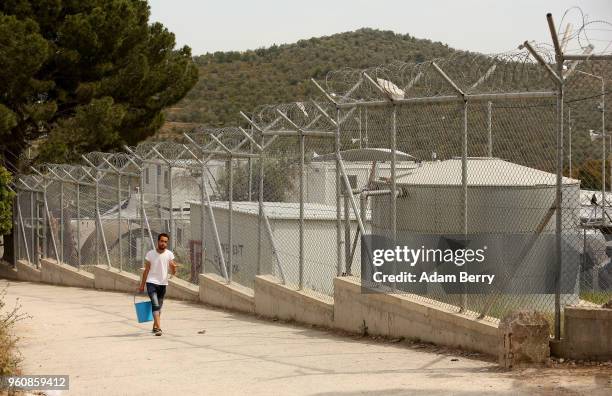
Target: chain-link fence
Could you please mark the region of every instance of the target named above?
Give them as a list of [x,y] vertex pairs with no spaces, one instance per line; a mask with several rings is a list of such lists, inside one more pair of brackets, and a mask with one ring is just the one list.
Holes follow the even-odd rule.
[[[345,69],[330,73],[324,82],[313,81],[320,95],[311,101],[265,106],[243,115],[243,127],[199,130],[186,134],[181,142],[147,142],[118,153],[88,153],[79,164],[48,164],[17,180],[16,257],[38,265],[41,256],[51,257],[86,271],[91,265],[104,265],[124,271],[139,272],[146,251],[155,247],[158,233],[170,233],[170,248],[177,257],[180,278],[197,284],[200,273],[215,273],[227,280],[252,288],[256,274],[272,274],[288,286],[327,298],[332,297],[334,276],[362,276],[366,236],[381,235],[397,244],[405,240],[418,245],[432,236],[459,235],[466,237],[487,236],[510,236],[520,243],[494,259],[504,269],[503,287],[493,292],[457,292],[437,283],[409,292],[415,298],[494,322],[514,308],[532,308],[548,313],[558,326],[563,304],[599,304],[612,298],[611,220],[612,142],[605,119],[611,62],[604,60],[578,60],[563,72],[562,85],[535,58],[533,47],[528,42],[524,51],[494,56],[461,53],[449,58],[415,64],[400,63],[364,70]],[[541,292],[520,292],[526,284],[551,281],[554,286]]]

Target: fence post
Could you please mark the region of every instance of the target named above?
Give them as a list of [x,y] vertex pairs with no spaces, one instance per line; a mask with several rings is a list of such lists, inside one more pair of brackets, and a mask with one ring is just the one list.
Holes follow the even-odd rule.
[[41,213],[42,223],[41,231],[42,245],[42,253],[39,257],[47,257],[49,254],[49,248],[48,243],[47,232],[52,229],[47,226],[51,223],[47,213],[45,209],[46,207],[47,187],[44,177],[43,180],[42,203],[43,205],[42,210],[39,206],[39,201],[41,193],[37,193],[37,210],[43,212]]
[[[50,211],[48,206],[47,193],[47,185],[45,182],[44,187],[43,201],[44,207],[44,214],[47,220],[45,228],[47,225],[50,232],[51,238],[56,260],[59,264],[60,262],[57,246],[55,239],[54,232],[51,222],[51,216]],[[47,253],[45,249],[45,254]]]
[[28,261],[28,263],[33,264],[31,260],[31,256],[29,252],[27,240],[27,237],[25,231],[24,223],[21,209],[21,205],[18,199],[17,203],[17,207],[18,215],[22,233],[24,245],[26,253],[26,257]]
[[147,165],[143,163],[143,167],[140,171],[140,186],[139,190],[140,196],[139,198],[140,202],[140,215],[141,219],[140,223],[141,227],[141,255],[140,260],[141,258],[141,265],[144,261],[145,255],[145,237],[146,239],[145,230],[145,214],[144,191],[144,185],[145,183],[143,175],[145,171],[144,167]]
[[[259,180],[258,203],[258,234],[257,257],[257,275],[261,275],[262,247],[262,222],[263,212],[264,190],[264,152],[263,148],[260,152],[259,163]],[[264,148],[265,138],[262,134],[261,141],[261,147]]]
[[122,206],[121,201],[121,174],[117,171],[117,198],[118,210],[117,214],[118,226],[118,231],[117,235],[118,241],[118,251],[119,267],[119,271],[122,271],[122,266],[123,262],[122,257],[122,230],[121,223],[122,219],[121,206]]
[[100,228],[102,223],[98,222],[99,212],[98,208],[99,206],[99,184],[97,172],[96,171],[95,188],[95,219],[96,217],[95,226],[95,247],[96,265],[100,265],[99,248],[100,231],[99,226]]
[[[96,217],[99,228],[99,234],[102,240],[104,250],[107,262],[107,267],[110,269],[112,265],[111,264],[110,256],[106,239],[103,227],[102,222],[101,216],[99,208],[99,197],[98,199],[99,191],[99,180],[98,171],[96,171],[96,212]],[[96,249],[97,254],[97,258],[99,261],[99,249]]]
[[340,162],[339,158],[340,154],[340,108],[336,107],[336,133],[334,145],[334,150],[336,155],[335,168],[336,212],[336,234],[337,246],[336,251],[337,269],[336,267],[337,276],[341,276],[342,272],[341,268],[342,264],[342,236],[341,204],[340,178]]
[[[563,118],[564,84],[561,82],[558,89],[557,108],[557,120],[558,126],[556,142],[557,151],[556,190],[555,204],[556,208],[556,227],[555,231],[556,235],[556,256],[557,262],[555,300],[555,339],[561,340],[561,302],[560,298],[561,290],[562,256],[562,194],[563,150]],[[602,216],[602,221],[605,221],[605,217]],[[562,68],[559,72],[562,73]]]
[[[127,218],[128,232],[128,266],[132,265],[132,230],[131,225],[132,227],[132,220],[134,219]],[[132,198],[132,178],[129,174],[128,177],[128,190],[127,199],[128,205]]]
[[[253,164],[252,157],[249,157],[248,160],[248,201],[251,202],[252,198],[252,180]],[[249,142],[249,153],[252,154],[253,152],[253,146],[252,142]],[[253,130],[253,129],[252,125],[251,128],[251,134]]]
[[169,201],[168,203],[169,207],[169,222],[170,244],[170,250],[174,251],[175,245],[175,240],[176,236],[174,233],[174,219],[173,194],[173,190],[172,171],[173,167],[170,165],[168,165],[168,183],[169,195],[168,193]]
[[205,198],[206,178],[205,174],[206,170],[206,166],[203,162],[201,165],[201,180],[200,213],[200,219],[201,225],[200,229],[201,235],[200,257],[201,263],[200,273],[205,273],[205,252],[204,248],[205,244],[205,217],[204,204]]
[[228,204],[228,281],[230,284],[232,280],[233,268],[233,238],[232,231],[233,221],[233,166],[231,154],[227,163],[229,175],[228,196],[229,199]]
[[492,131],[492,103],[490,100],[487,104],[487,118],[488,140],[488,157],[493,157],[493,152]]
[[[33,189],[30,192],[30,215],[31,237],[32,255],[32,259],[34,260],[33,264],[39,269],[38,254],[38,247],[37,234],[36,236],[34,228],[35,214],[34,216],[35,210],[35,195]],[[38,227],[38,219],[36,216],[36,223]]]
[[60,258],[61,262],[65,262],[64,251],[64,184],[62,180],[60,180],[60,224],[59,228],[60,234]]
[[305,145],[305,137],[300,128],[299,130],[300,162],[299,196],[300,201],[299,208],[299,277],[298,288],[299,290],[303,289],[304,271],[304,167]]
[[13,201],[13,252],[14,252],[13,257],[13,267],[16,267],[17,260],[21,259],[21,242],[19,220],[18,214],[16,209],[19,202],[19,191],[16,187]]
[[[391,167],[390,171],[391,185],[391,221],[393,248],[397,245],[397,210],[396,165],[397,139],[397,107],[394,103],[392,106],[392,116],[391,123],[392,121],[391,142]],[[393,262],[393,273],[397,274],[398,272],[396,259]],[[393,281],[393,289],[397,290],[397,283]]]
[[[468,100],[464,98],[463,109],[463,127],[462,150],[462,163],[461,167],[462,171],[461,175],[462,191],[463,232],[464,240],[467,240],[468,228],[468,184],[467,180],[468,176],[468,164],[467,160],[468,154]],[[460,312],[467,310],[467,295],[464,290],[461,296]]]
[[81,246],[81,242],[80,223],[81,223],[80,216],[80,183],[75,183],[76,187],[76,217],[77,239],[77,245],[76,250],[78,262],[77,269],[80,270],[82,262]]

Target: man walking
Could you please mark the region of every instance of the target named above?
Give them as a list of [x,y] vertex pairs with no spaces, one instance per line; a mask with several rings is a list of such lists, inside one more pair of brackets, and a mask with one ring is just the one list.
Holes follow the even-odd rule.
[[157,249],[153,249],[148,252],[145,257],[145,267],[138,291],[143,293],[146,283],[147,294],[151,300],[154,322],[152,331],[157,337],[162,335],[160,320],[161,309],[166,291],[166,287],[168,284],[168,269],[172,275],[176,275],[176,269],[177,265],[174,261],[174,254],[167,248],[169,237],[165,232],[158,235]]

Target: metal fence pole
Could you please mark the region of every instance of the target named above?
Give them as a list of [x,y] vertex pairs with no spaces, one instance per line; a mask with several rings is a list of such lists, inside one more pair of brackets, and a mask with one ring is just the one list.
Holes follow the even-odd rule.
[[[262,223],[263,211],[264,189],[264,150],[261,150],[259,160],[259,181],[258,204],[258,235],[257,258],[257,275],[261,275],[262,248]],[[262,134],[261,141],[261,147],[264,147],[265,138]]]
[[263,220],[269,240],[272,251],[272,255],[274,255],[277,263],[277,267],[279,271],[279,274],[282,284],[286,284],[286,280],[278,254],[278,251],[274,239],[273,232],[266,213],[264,208],[262,206],[262,214]]
[[492,103],[490,100],[487,104],[487,118],[488,140],[488,157],[493,157],[493,151],[492,130]]
[[397,191],[396,168],[397,142],[397,106],[393,105],[393,115],[391,119],[392,124],[391,127],[391,191],[394,191],[391,194],[391,225],[393,240],[393,244],[397,244],[397,194],[394,192]]
[[[248,201],[251,202],[252,198],[252,193],[253,171],[253,162],[251,157],[249,157],[248,160]],[[253,146],[252,142],[249,142],[249,153],[253,155]],[[251,125],[251,135],[253,132],[253,128]]]
[[[468,160],[467,162],[468,154],[468,101],[464,99],[463,108],[463,128],[462,151],[462,163],[461,167],[462,171],[461,175],[462,191],[463,233],[464,241],[467,240],[468,228]],[[460,306],[460,311],[463,311],[467,309],[467,294],[462,292],[462,298]]]
[[82,262],[81,247],[81,243],[80,222],[81,224],[80,215],[80,183],[76,183],[76,219],[77,241],[76,251],[77,257],[77,268],[80,269]]
[[[134,220],[128,217],[127,221],[128,229],[128,266],[131,266],[133,261],[132,252],[132,242],[133,238],[132,231],[132,220]],[[132,177],[128,175],[128,190],[127,199],[128,205],[132,198]]]
[[21,208],[21,203],[20,205],[19,200],[18,198],[17,207],[18,215],[22,233],[24,245],[26,253],[26,257],[28,261],[28,263],[32,264],[31,257],[28,247],[27,238],[25,230],[23,218]]
[[233,236],[232,232],[233,220],[233,168],[232,159],[231,155],[229,161],[227,162],[229,175],[228,196],[229,200],[228,205],[228,264],[228,282],[232,282],[233,264]]
[[206,165],[202,162],[201,169],[201,193],[200,200],[201,204],[200,209],[200,219],[201,225],[200,229],[201,235],[200,241],[201,243],[200,256],[201,264],[200,273],[205,273],[205,252],[204,248],[205,234],[205,216],[204,205],[205,197],[206,179],[205,175],[206,169]]
[[602,212],[602,222],[604,226],[606,222],[606,177],[606,141],[605,130],[602,130],[602,189],[601,187],[602,195],[602,206],[601,204]]
[[345,254],[344,261],[345,264],[344,273],[348,274],[350,272],[349,270],[351,258],[351,245],[350,243],[351,239],[350,220],[349,201],[351,192],[344,188],[343,191],[343,202],[344,206],[343,210],[344,220],[344,250]]
[[219,254],[220,264],[221,270],[226,281],[229,281],[227,267],[222,246],[215,219],[211,201],[208,193],[204,188],[205,197],[212,230],[214,235],[217,252]]
[[117,240],[118,247],[119,271],[122,271],[123,264],[122,255],[122,220],[121,205],[122,207],[121,200],[121,174],[117,171],[117,200],[118,208],[117,217],[118,225],[117,234],[118,242]]
[[31,247],[32,253],[31,258],[35,261],[30,263],[34,264],[39,269],[39,264],[37,258],[37,251],[35,239],[34,222],[34,211],[35,207],[34,202],[34,191],[30,189],[30,227]]
[[141,247],[141,255],[140,259],[143,263],[145,256],[145,240],[146,236],[145,225],[145,218],[144,213],[145,215],[144,192],[144,180],[143,173],[144,169],[140,169],[140,178],[139,185],[140,183],[139,191],[140,195],[139,199],[140,203],[140,211],[141,239],[140,243]]
[[[605,154],[606,133],[605,120],[605,93],[606,95],[605,86],[605,80],[603,76],[601,78],[602,85],[601,88],[601,107],[602,135],[602,139],[604,142],[604,169],[603,173],[604,177],[603,188],[605,192],[605,165],[607,161],[607,158]],[[611,173],[611,183],[610,181],[612,191],[612,164],[610,165]],[[604,212],[602,215],[602,219],[605,225],[605,219],[606,217]],[[605,196],[603,196],[603,201],[602,206],[603,204],[605,208]]]
[[95,188],[95,219],[96,217],[95,226],[95,247],[96,265],[100,265],[99,248],[100,231],[99,227],[101,227],[101,222],[98,221],[99,213],[99,182],[97,173],[96,171]]
[[568,177],[572,178],[572,130],[571,111],[571,107],[568,106],[568,148],[569,168],[569,172]]
[[394,191],[397,191],[396,184],[396,157],[397,145],[396,141],[397,137],[397,106],[393,105],[392,121],[391,142],[391,156],[392,154],[391,163],[391,189],[393,193],[391,195],[391,216],[392,238],[394,246],[397,242],[397,196]]
[[[99,187],[98,172],[96,172],[96,216],[100,232],[99,234],[101,238],[106,258],[108,268],[112,268],[109,251],[104,231],[100,212],[99,207],[99,201],[98,197],[99,191]],[[98,252],[98,249],[95,250]],[[99,258],[99,255],[96,256]]]
[[560,299],[561,289],[562,259],[562,189],[563,155],[563,124],[564,90],[564,84],[560,83],[558,91],[557,106],[557,120],[558,126],[556,142],[557,149],[556,190],[555,204],[556,208],[556,253],[557,265],[556,278],[555,307],[555,339],[561,340],[561,303]]
[[[392,245],[394,249],[398,242],[397,239],[397,208],[396,163],[397,141],[397,106],[393,105],[392,112],[391,151],[391,167],[390,171],[391,183],[391,211]],[[395,259],[393,262],[393,273],[396,274],[398,273],[397,263]],[[397,285],[395,281],[393,284],[393,289],[397,289]]]
[[172,171],[173,167],[170,165],[168,165],[168,180],[169,196],[168,194],[169,202],[168,201],[169,209],[169,223],[170,245],[170,250],[174,250],[176,245],[175,242],[176,237],[174,231],[174,213],[173,190]]
[[48,244],[47,231],[51,229],[49,225],[50,225],[50,219],[47,214],[46,210],[47,184],[43,177],[42,205],[41,209],[39,205],[39,201],[41,193],[37,194],[37,210],[42,212],[40,217],[42,218],[41,234],[42,242],[42,251],[40,257],[47,257],[49,253]]
[[60,258],[61,262],[65,262],[64,251],[64,183],[60,179],[60,230],[59,228],[60,236]]
[[156,249],[156,245],[154,241],[150,226],[146,212],[147,211],[143,211],[144,222],[149,238],[149,240],[151,244],[151,249]]
[[[14,251],[13,260],[13,267],[16,267],[17,260],[21,259],[21,235],[20,237],[21,232],[19,223],[19,219],[18,215],[17,210],[13,209],[13,235],[14,233],[13,242],[13,253]],[[13,198],[13,208],[16,208],[19,203],[19,190],[15,188],[15,194]]]
[[337,276],[341,276],[342,272],[341,268],[342,264],[342,230],[341,207],[341,195],[340,184],[341,182],[340,171],[340,109],[338,106],[336,112],[336,126],[337,124],[334,148],[336,156],[335,167],[336,213],[336,237],[337,245],[336,249],[337,269]]
[[300,201],[299,208],[299,275],[298,288],[300,291],[303,287],[304,275],[304,167],[305,145],[305,138],[301,130],[299,130],[300,161],[300,166],[299,170],[300,174],[299,185],[299,197]]
[[[45,183],[44,187],[44,191],[43,200],[45,212],[46,215],[48,228],[50,232],[51,238],[56,260],[56,262],[60,263],[57,245],[55,240],[54,231],[51,222],[51,217],[48,205],[47,194],[47,186]],[[46,255],[46,250],[45,253]]]

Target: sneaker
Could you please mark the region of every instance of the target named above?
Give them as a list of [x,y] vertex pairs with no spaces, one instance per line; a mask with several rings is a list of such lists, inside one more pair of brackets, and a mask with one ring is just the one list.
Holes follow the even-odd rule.
[[154,331],[155,336],[161,336],[162,334],[162,330],[158,328]]

